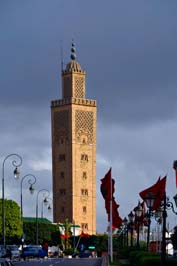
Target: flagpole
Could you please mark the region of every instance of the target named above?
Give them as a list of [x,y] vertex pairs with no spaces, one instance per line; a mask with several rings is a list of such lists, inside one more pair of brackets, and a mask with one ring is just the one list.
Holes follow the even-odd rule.
[[107,248],[108,252],[108,257],[110,254],[110,231],[109,226],[110,228],[110,223],[109,221],[107,229],[108,235],[108,250]]
[[112,263],[113,261],[113,244],[112,229],[112,174],[110,177],[111,180],[109,181],[111,182],[110,187],[111,192],[110,203],[110,259]]

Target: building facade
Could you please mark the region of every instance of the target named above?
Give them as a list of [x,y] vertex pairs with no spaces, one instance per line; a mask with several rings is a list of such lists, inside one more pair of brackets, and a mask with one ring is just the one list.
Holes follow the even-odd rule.
[[86,72],[82,70],[80,65],[76,60],[74,43],[72,44],[71,53],[71,60],[62,71],[62,99],[51,101],[51,116],[52,138],[52,154],[53,176],[53,221],[62,223],[67,219],[71,222],[81,226],[81,231],[90,234],[96,234],[96,101],[94,100],[86,99],[86,93],[85,84]]

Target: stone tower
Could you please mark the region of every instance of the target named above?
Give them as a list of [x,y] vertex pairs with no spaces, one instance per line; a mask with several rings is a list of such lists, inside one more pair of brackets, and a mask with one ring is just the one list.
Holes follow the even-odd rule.
[[52,101],[51,106],[52,145],[53,182],[53,210],[54,222],[58,222],[63,223],[67,219],[75,224],[80,225],[81,229],[84,233],[92,234],[96,234],[96,101],[94,100],[86,99],[85,92],[85,82],[86,74],[84,70],[82,70],[80,64],[76,61],[75,48],[74,44],[72,42],[71,55],[71,60],[62,71],[62,99]]

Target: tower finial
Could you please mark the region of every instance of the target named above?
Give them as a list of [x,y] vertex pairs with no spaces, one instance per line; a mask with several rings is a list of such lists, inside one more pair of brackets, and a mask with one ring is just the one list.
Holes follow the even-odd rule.
[[74,41],[72,40],[71,54],[70,58],[72,59],[70,60],[75,60],[76,58],[76,52],[75,54],[76,51]]

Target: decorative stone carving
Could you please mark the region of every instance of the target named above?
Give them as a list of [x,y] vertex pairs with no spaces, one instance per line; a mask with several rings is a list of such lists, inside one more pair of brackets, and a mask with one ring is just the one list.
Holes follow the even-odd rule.
[[76,110],[75,117],[75,127],[76,133],[75,131],[77,142],[82,143],[83,141],[83,136],[87,137],[85,139],[89,145],[93,143],[93,112],[91,111],[86,111]]
[[82,77],[75,77],[75,84],[74,89],[75,87],[75,92],[74,94],[75,98],[84,98],[85,96],[84,80],[84,78]]

